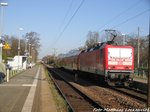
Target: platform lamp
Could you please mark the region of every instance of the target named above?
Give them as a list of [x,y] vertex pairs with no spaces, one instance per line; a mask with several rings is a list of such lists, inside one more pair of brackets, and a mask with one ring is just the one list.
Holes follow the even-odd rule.
[[3,45],[2,40],[2,34],[3,30],[2,32],[3,26],[3,16],[4,14],[3,7],[8,6],[8,3],[0,3],[1,10],[0,17],[0,41],[1,39],[0,44],[0,64],[2,61],[2,49]]
[[[20,64],[20,37],[19,35],[18,42],[18,70],[20,69],[19,66],[20,66],[19,62]],[[23,28],[19,28],[19,31],[23,31],[24,29]]]

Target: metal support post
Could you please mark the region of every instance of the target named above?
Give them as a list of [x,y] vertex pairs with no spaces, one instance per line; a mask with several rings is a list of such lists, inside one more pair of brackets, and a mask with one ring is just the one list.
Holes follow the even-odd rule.
[[138,60],[137,58],[137,64],[138,74],[139,76],[139,58],[140,52],[139,54],[140,50],[139,49],[140,45],[139,40],[139,36],[140,28],[138,26],[138,34],[137,41],[138,47],[137,50],[138,50],[137,54],[138,52],[137,56]]
[[148,53],[149,51],[148,56],[149,54],[148,59],[148,80],[147,85],[148,83],[148,90],[147,99],[148,97],[147,102],[147,106],[150,110],[150,16],[149,19],[149,49]]
[[79,74],[75,73],[75,82],[79,81],[78,80],[78,75]]

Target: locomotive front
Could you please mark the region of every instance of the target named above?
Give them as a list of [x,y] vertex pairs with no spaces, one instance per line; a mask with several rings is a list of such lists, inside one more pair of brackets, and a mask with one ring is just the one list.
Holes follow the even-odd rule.
[[107,45],[105,48],[105,74],[107,82],[112,84],[119,85],[117,84],[129,85],[132,81],[131,74],[134,73],[134,51],[133,47],[129,46],[119,46]]

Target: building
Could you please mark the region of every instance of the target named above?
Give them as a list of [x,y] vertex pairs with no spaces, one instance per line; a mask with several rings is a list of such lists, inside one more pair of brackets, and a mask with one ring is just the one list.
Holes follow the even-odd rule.
[[23,69],[27,69],[27,56],[15,56],[14,58],[10,59],[9,59],[7,64],[13,69],[11,70],[17,70],[18,69],[22,70]]

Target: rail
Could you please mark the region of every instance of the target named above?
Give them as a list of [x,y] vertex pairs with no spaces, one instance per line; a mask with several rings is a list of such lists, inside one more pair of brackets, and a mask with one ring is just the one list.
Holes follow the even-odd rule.
[[[56,85],[62,94],[63,96],[66,100],[68,104],[69,104],[73,111],[81,111],[85,110],[83,111],[88,110],[89,112],[89,110],[93,111],[94,108],[103,109],[99,104],[91,99],[79,90],[68,82],[62,77],[53,69],[53,71],[51,68],[52,73],[56,74],[52,77],[56,77],[57,74],[57,77],[59,77],[59,79],[63,80],[66,84],[65,83],[66,87],[63,89],[60,87],[63,85],[61,81],[61,85],[57,83],[55,82],[57,81],[53,81],[57,84]],[[54,78],[53,80],[55,80]],[[69,89],[70,88],[72,89]]]

